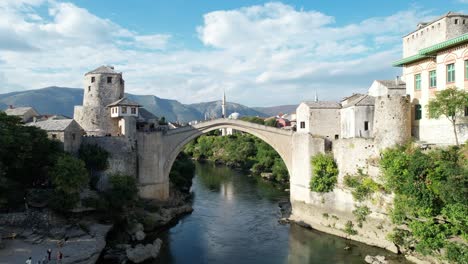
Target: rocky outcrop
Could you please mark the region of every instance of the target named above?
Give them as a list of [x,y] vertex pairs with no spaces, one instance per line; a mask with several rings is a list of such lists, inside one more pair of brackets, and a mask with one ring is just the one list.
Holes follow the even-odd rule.
[[145,244],[147,245],[139,244],[134,247],[135,248],[129,247],[126,250],[126,252],[127,258],[131,261],[135,263],[140,263],[144,261],[152,258],[156,258],[159,254],[160,249],[162,244],[162,242],[160,239],[156,239],[152,244]]
[[191,213],[193,210],[192,206],[188,204],[180,206],[171,208],[162,208],[158,211],[160,212],[152,213],[148,213],[148,216],[152,219],[154,223],[154,227],[160,227],[168,224],[175,219],[180,216],[184,214]]
[[364,260],[365,260],[366,263],[375,264],[387,264],[388,262],[385,258],[385,256],[381,256],[377,255],[378,256],[373,256],[367,255]]

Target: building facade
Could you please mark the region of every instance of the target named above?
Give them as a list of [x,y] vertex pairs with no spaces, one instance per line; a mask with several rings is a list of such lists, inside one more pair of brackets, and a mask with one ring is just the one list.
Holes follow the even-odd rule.
[[[403,68],[403,78],[406,83],[406,93],[410,95],[412,106],[412,136],[418,140],[424,142],[438,144],[455,144],[455,139],[451,123],[444,117],[437,119],[430,119],[428,115],[427,106],[430,100],[435,97],[437,92],[450,87],[455,87],[459,89],[468,90],[468,16],[450,12],[445,15],[431,22],[418,24],[417,29],[409,34],[403,37],[403,59],[397,61],[392,64]],[[458,137],[460,142],[468,141],[468,110],[460,115],[460,121],[457,125]]]
[[314,136],[327,138],[327,139],[331,140],[340,138],[340,112],[341,106],[338,102],[316,101],[310,102],[302,102],[298,107],[296,111],[297,125],[296,131],[299,133],[308,133]]
[[356,137],[371,138],[373,135],[373,130],[374,110],[375,98],[369,95],[365,94],[355,94],[349,97],[348,97],[341,101],[341,105],[342,107],[340,111],[341,135],[342,138],[352,138]]

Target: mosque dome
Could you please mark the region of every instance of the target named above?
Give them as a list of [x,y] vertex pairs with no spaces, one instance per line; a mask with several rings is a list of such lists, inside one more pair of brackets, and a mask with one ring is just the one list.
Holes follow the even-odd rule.
[[240,114],[236,112],[235,112],[231,114],[230,114],[228,118],[231,119],[238,119],[240,115]]

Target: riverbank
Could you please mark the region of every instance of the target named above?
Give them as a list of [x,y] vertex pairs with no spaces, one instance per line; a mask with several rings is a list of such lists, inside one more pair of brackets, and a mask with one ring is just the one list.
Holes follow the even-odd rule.
[[2,225],[0,228],[0,232],[3,237],[0,250],[0,263],[21,263],[25,262],[27,258],[31,257],[33,262],[42,261],[47,254],[47,249],[52,249],[52,259],[56,261],[58,252],[62,252],[64,263],[82,264],[87,263],[95,263],[106,244],[106,235],[113,226],[109,224],[100,223],[95,219],[91,217],[82,215],[68,218],[58,215],[47,209],[41,209],[39,210],[31,209],[26,212],[0,214],[0,221]]

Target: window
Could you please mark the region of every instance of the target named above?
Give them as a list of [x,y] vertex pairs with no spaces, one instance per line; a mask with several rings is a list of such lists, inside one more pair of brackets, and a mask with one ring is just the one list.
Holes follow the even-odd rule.
[[305,128],[305,122],[303,121],[301,122],[300,123],[300,127],[301,129]]
[[466,60],[464,61],[465,69],[465,80],[468,80],[468,60]]
[[52,138],[55,139],[57,138],[57,135],[56,134],[52,134]]
[[112,83],[112,77],[107,77],[107,83]]
[[421,105],[417,104],[416,106],[415,104],[415,120],[420,120],[422,117],[422,109]]
[[122,113],[125,114],[127,113],[127,107],[123,106],[125,107],[122,107]]
[[454,24],[458,24],[458,19],[455,19],[454,22]]
[[337,134],[335,134],[335,139],[339,139],[339,135]]
[[120,78],[120,84],[124,84],[122,83],[124,82],[122,78]]
[[136,114],[136,109],[137,108],[133,107],[131,109],[131,114]]
[[436,70],[433,70],[429,72],[430,86],[432,88],[436,87],[437,85],[437,83]]
[[91,83],[94,83],[95,81],[95,77],[91,77]]
[[88,86],[88,92],[92,91],[91,90],[91,86]]
[[446,66],[447,70],[447,83],[451,83],[455,81],[455,70],[454,63],[450,64],[449,64]]
[[421,90],[421,74],[416,74],[415,77],[415,90]]
[[76,138],[76,137],[75,133],[72,133],[72,139],[75,140]]
[[364,121],[364,131],[368,131],[369,129],[369,122],[368,121]]
[[465,106],[464,112],[464,116],[468,116],[468,105],[466,108]]

